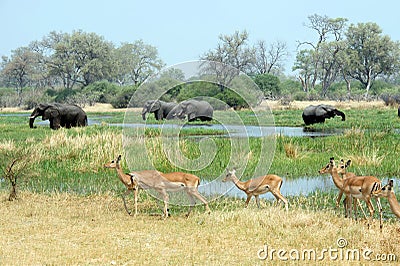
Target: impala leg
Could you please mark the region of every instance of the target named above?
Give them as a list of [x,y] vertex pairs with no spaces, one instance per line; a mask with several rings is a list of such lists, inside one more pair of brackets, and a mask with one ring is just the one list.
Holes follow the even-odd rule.
[[165,191],[163,191],[163,195],[164,207],[164,219],[168,218],[168,205],[169,197],[167,192]]
[[190,204],[188,212],[186,216],[189,217],[190,214],[192,209],[195,204],[195,200],[192,195],[193,194],[190,194],[187,190],[187,194],[190,201]]
[[346,219],[348,216],[347,209],[347,195],[343,201],[344,213]]
[[339,207],[340,202],[343,194],[343,192],[344,191],[340,190],[336,201],[336,207]]
[[197,189],[194,189],[190,191],[191,194],[197,198],[204,204],[205,204],[206,210],[206,212],[211,213],[211,211],[208,205],[208,203],[198,191]]
[[286,198],[278,191],[271,191],[272,195],[273,194],[277,201],[276,202],[277,206],[280,199],[283,203],[284,201],[286,211],[288,211],[288,202]]
[[260,208],[260,202],[259,195],[255,195],[256,205],[257,203],[258,208]]
[[358,200],[357,199],[358,205],[360,208],[366,220],[367,219],[368,219],[362,205],[360,201]]
[[367,206],[370,212],[370,216],[368,220],[368,230],[370,227],[370,225],[372,221],[374,213],[374,208],[370,200],[370,198],[367,198],[366,200],[365,198]]
[[250,195],[247,195],[247,198],[245,203],[245,207],[247,207],[252,196],[253,195],[248,194]]
[[129,188],[127,191],[126,190],[122,196],[124,207],[126,211],[129,215],[131,215],[131,211],[129,211],[129,210],[126,203],[126,197],[130,192]]
[[358,199],[354,198],[353,201],[354,218],[357,222],[357,214],[358,210],[357,209],[357,205]]
[[139,188],[137,187],[134,191],[134,200],[135,212],[135,216],[137,215],[138,211],[138,198]]
[[378,198],[376,198],[376,203],[377,205],[380,218],[380,230],[382,231],[383,226],[382,219],[382,207],[380,201],[380,199]]
[[352,199],[351,195],[347,195],[346,198],[346,202],[345,206],[346,210],[346,217],[352,218],[351,217],[351,209]]

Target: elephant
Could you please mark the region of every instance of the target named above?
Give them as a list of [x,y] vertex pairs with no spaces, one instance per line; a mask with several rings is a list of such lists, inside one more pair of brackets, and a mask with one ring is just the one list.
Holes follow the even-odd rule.
[[312,105],[309,106],[304,109],[302,116],[303,120],[306,125],[309,125],[317,123],[324,123],[325,119],[329,119],[335,116],[340,116],[342,117],[342,121],[345,121],[345,114],[334,107],[330,105],[321,104],[316,106]]
[[168,119],[173,118],[177,118],[184,119],[187,115],[188,122],[190,122],[194,121],[198,119],[202,121],[208,121],[212,120],[213,116],[213,108],[208,102],[204,101],[191,100],[187,100],[180,103],[169,113],[168,118]]
[[163,120],[164,118],[168,119],[167,118],[168,113],[178,104],[171,102],[166,102],[159,100],[150,100],[145,103],[145,104],[142,110],[142,116],[143,120],[146,120],[146,113],[154,113],[156,120]]
[[42,120],[50,120],[50,128],[55,130],[61,128],[59,127],[64,127],[68,128],[75,127],[87,126],[87,115],[79,106],[75,105],[57,103],[45,104],[41,103],[35,108],[31,114],[30,118],[29,123],[30,128],[34,128],[33,125],[35,118],[42,115]]

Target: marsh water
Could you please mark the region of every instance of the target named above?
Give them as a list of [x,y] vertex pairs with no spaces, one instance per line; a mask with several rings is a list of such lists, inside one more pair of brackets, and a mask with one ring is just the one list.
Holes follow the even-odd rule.
[[[317,190],[323,190],[328,191],[335,188],[331,176],[327,175],[322,176],[310,177],[302,177],[294,179],[289,179],[283,178],[283,184],[281,190],[282,195],[287,196],[294,196],[307,195]],[[215,180],[207,183],[207,181],[203,181],[203,185],[200,185],[199,190],[202,194],[212,198],[220,196],[226,196],[238,198],[246,198],[246,194],[235,186],[233,182],[223,182],[220,180]],[[274,199],[274,197],[271,193],[267,193],[259,196],[260,198],[267,199]]]

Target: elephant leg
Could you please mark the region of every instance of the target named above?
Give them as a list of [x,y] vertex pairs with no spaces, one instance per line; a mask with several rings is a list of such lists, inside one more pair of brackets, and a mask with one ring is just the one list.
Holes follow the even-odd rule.
[[59,129],[61,125],[60,124],[60,119],[58,118],[52,118],[54,119],[49,119],[50,123],[50,128],[55,130]]

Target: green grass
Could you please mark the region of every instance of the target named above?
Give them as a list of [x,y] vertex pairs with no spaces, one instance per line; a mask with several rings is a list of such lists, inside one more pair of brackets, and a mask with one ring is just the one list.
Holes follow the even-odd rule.
[[[148,169],[154,167],[163,172],[180,171],[191,172],[206,180],[212,180],[225,174],[225,168],[229,166],[239,166],[244,179],[263,174],[267,171],[288,178],[295,178],[318,175],[317,171],[325,165],[332,156],[338,159],[351,159],[353,164],[350,170],[360,175],[375,175],[380,179],[400,176],[400,164],[398,164],[398,155],[400,151],[400,134],[393,130],[399,122],[397,117],[392,115],[392,110],[346,110],[348,119],[344,123],[338,118],[329,120],[324,124],[312,126],[317,129],[329,129],[342,127],[344,131],[343,135],[316,138],[279,136],[275,140],[270,137],[262,138],[234,139],[221,138],[222,131],[196,128],[185,128],[179,132],[179,139],[170,138],[168,130],[162,132],[158,129],[147,128],[143,136],[141,130],[124,132],[122,128],[102,125],[54,131],[45,126],[39,126],[35,129],[29,129],[27,117],[2,116],[0,122],[0,165],[2,170],[15,158],[23,158],[26,162],[26,168],[20,170],[21,177],[20,188],[38,192],[64,191],[87,195],[121,190],[121,185],[113,172],[103,168],[103,164],[126,151],[130,162],[122,164],[126,171]],[[301,124],[301,111],[274,111],[275,122],[281,126],[287,124],[292,126]],[[124,116],[123,112],[95,114],[106,118],[105,122],[120,123]],[[247,125],[254,123],[255,116],[249,111],[239,111],[239,115]],[[0,189],[8,188],[7,182],[0,182]],[[193,137],[193,135],[207,135],[204,137]],[[219,116],[229,116],[221,112]],[[123,133],[126,143],[122,143]],[[268,145],[275,141],[276,145]],[[354,118],[359,113],[358,119]]]

